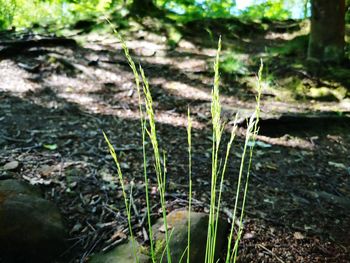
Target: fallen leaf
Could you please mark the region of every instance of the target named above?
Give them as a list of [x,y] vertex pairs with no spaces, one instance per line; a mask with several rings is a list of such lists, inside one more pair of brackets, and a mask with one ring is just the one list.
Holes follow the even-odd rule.
[[130,169],[130,167],[127,163],[123,162],[121,162],[120,165],[121,168],[124,169]]
[[278,168],[275,164],[271,163],[270,164],[266,164],[266,166],[265,167],[271,170],[278,170]]
[[49,150],[56,150],[58,146],[56,145],[58,144],[43,144],[43,147]]
[[151,195],[156,195],[158,191],[157,187],[153,186],[151,189]]
[[293,235],[295,239],[300,240],[301,240],[305,238],[304,235],[303,235],[299,232],[295,232]]
[[31,177],[23,175],[23,179],[27,180],[31,185],[47,185],[51,184],[52,181],[50,180],[46,180],[42,178],[35,177]]
[[18,161],[12,161],[7,163],[3,166],[4,171],[5,170],[15,170],[17,167],[18,169],[19,163]]
[[329,165],[334,167],[336,168],[343,169],[347,170],[347,168],[343,163],[339,163],[330,161],[328,163]]
[[42,165],[39,169],[40,174],[43,176],[48,176],[53,172],[59,169],[60,168],[56,165],[51,165],[53,166],[47,165]]
[[250,233],[245,233],[243,237],[243,239],[253,239],[255,237],[255,233],[253,232],[248,232]]
[[117,239],[126,239],[127,237],[127,236],[124,232],[120,231],[116,231],[110,238],[110,239],[108,240],[113,241]]
[[[158,230],[163,233],[165,233],[165,226],[164,223],[161,227],[160,226]],[[168,224],[167,225],[167,230],[173,229],[172,228],[172,226]]]
[[79,231],[82,227],[83,226],[79,223],[76,223],[71,230],[70,233],[74,233]]

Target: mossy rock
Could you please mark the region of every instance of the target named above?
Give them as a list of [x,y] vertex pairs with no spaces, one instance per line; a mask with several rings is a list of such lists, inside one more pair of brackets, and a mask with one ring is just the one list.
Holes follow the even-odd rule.
[[[23,194],[24,195],[29,195],[40,196],[40,191],[35,187],[24,182],[17,180],[11,179],[7,179],[9,180],[4,180],[0,182],[0,192],[3,197],[7,196]],[[2,200],[0,196],[0,205],[2,202]]]
[[66,249],[65,244],[66,232],[59,212],[55,205],[41,197],[37,188],[26,183],[11,179],[0,181],[0,245],[1,249],[0,262],[51,262],[51,260],[59,255]]
[[133,263],[137,262],[141,263],[145,263],[149,262],[149,256],[146,255],[142,253],[143,251],[142,247],[139,245],[137,241],[134,241],[134,243],[138,259],[138,261],[136,261],[136,259],[134,251],[133,243],[129,238],[126,243],[118,246],[110,251],[106,253],[100,253],[93,256],[89,262],[92,263]]
[[[185,250],[186,250],[188,242],[188,210],[178,210],[170,213],[167,217],[168,234],[171,235],[169,245],[172,262],[186,262],[187,256],[183,256]],[[205,257],[207,234],[209,215],[204,213],[191,212],[191,228],[190,233],[191,237],[190,248],[190,262],[205,262]],[[163,219],[159,219],[153,227],[154,238],[156,239],[155,246],[157,262],[168,262],[166,252],[164,252],[166,248],[165,235]],[[225,220],[219,218],[216,246],[216,258],[214,262],[216,262],[218,258],[222,258],[224,252],[226,247],[227,236],[229,225]]]

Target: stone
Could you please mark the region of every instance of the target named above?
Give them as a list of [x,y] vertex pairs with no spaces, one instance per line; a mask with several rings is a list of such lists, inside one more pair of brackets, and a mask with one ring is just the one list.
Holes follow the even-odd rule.
[[0,181],[0,262],[50,262],[50,260],[57,256],[65,250],[65,241],[66,233],[60,213],[53,203],[41,197],[40,192],[37,188],[26,183],[12,179]]
[[19,164],[19,162],[17,161],[12,161],[7,163],[3,166],[4,171],[5,170],[14,170],[18,168]]
[[[182,256],[187,247],[188,241],[188,210],[177,210],[170,213],[167,217],[167,223],[169,235],[171,234],[170,242],[169,242],[171,258],[172,262],[180,262]],[[204,213],[195,212],[191,212],[191,227],[190,256],[190,262],[205,262],[205,257],[207,234],[209,215]],[[165,229],[162,217],[153,225],[153,229],[156,250],[157,262],[167,262],[167,257],[165,252],[162,259],[162,255],[165,248]],[[216,245],[216,256],[215,263],[219,258],[223,258],[223,253],[226,248],[228,232],[229,232],[229,225],[227,221],[219,217]],[[182,262],[186,262],[187,256],[186,255],[182,258]]]
[[[89,262],[90,263],[135,263],[137,262],[135,258],[132,241],[129,238],[126,243],[118,246],[110,251],[106,253],[100,253],[93,256]],[[138,262],[141,263],[145,263],[149,262],[149,256],[146,255],[142,253],[143,249],[142,248],[138,243],[137,241],[134,241],[137,252],[138,258]]]

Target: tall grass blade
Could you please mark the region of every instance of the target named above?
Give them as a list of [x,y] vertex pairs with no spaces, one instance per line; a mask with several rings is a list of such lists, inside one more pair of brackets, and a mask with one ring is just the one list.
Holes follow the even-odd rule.
[[[166,179],[166,170],[164,166],[162,170],[161,160],[158,143],[155,121],[155,116],[153,108],[153,101],[149,87],[149,83],[141,66],[139,68],[143,82],[143,92],[145,96],[145,102],[146,112],[148,119],[148,123],[150,128],[146,130],[147,134],[148,134],[151,141],[155,163],[155,169],[159,191],[161,207],[162,208],[163,220],[165,229],[166,249],[167,255],[167,259],[168,263],[171,263],[171,257],[169,245],[169,236],[166,215],[165,193]],[[165,157],[164,159],[164,165],[165,163]]]
[[114,160],[117,167],[117,171],[120,185],[121,185],[123,197],[124,198],[125,206],[127,213],[128,226],[130,234],[130,239],[131,237],[133,251],[136,262],[139,262],[138,253],[133,235],[133,233],[131,221],[131,206],[129,203],[126,192],[124,182],[123,176],[117,155],[113,146],[110,142],[106,134],[103,132],[104,137],[108,145],[108,146],[110,153]]
[[212,163],[211,186],[210,211],[209,214],[208,228],[206,249],[205,262],[208,263],[213,263],[215,255],[215,242],[216,236],[215,225],[216,203],[216,191],[218,172],[218,156],[221,138],[223,130],[223,126],[221,122],[221,108],[219,94],[219,83],[220,79],[219,72],[219,60],[221,48],[221,37],[218,42],[218,46],[217,53],[214,65],[214,82],[213,86],[212,95],[211,111],[213,132],[212,137]]
[[[250,171],[251,167],[254,148],[259,128],[258,126],[260,115],[260,103],[262,87],[261,83],[262,83],[263,61],[261,60],[257,78],[257,87],[256,106],[254,114],[252,115],[250,119],[251,131],[251,143],[252,141],[249,151],[249,158],[247,172],[246,177],[246,181],[244,189],[242,205],[241,206],[241,214],[239,223],[238,236],[236,239],[236,242],[239,242],[241,236],[243,223],[243,218],[245,209],[246,199],[248,191],[249,183]],[[238,245],[236,245],[234,251],[234,257],[233,262],[236,262],[238,251]]]
[[[244,147],[242,155],[237,187],[236,191],[234,211],[233,212],[232,223],[229,238],[227,250],[226,263],[232,262],[236,262],[238,249],[238,244],[240,240],[242,229],[244,212],[247,194],[248,190],[250,170],[251,166],[254,146],[256,140],[256,136],[258,132],[258,125],[260,114],[260,104],[261,92],[262,88],[261,83],[263,67],[262,61],[258,72],[257,81],[257,87],[256,106],[253,115],[249,118],[246,134]],[[238,234],[236,238],[234,248],[231,256],[231,244],[232,242],[238,204],[240,195],[241,185],[243,175],[243,171],[245,164],[246,155],[249,142],[251,142],[249,149],[249,157],[246,177],[245,178],[246,180],[244,188],[241,212],[239,223]]]
[[190,263],[190,253],[191,233],[191,212],[192,192],[192,154],[191,150],[192,146],[192,134],[191,136],[192,130],[191,132],[192,126],[192,121],[190,115],[190,110],[188,107],[188,120],[187,133],[188,145],[188,149],[189,175],[189,180],[188,178],[189,184],[189,197],[188,218],[188,227],[187,232],[188,230],[187,244],[188,242],[187,249],[187,263]]
[[150,249],[151,259],[153,263],[155,263],[155,255],[153,239],[152,227],[150,215],[151,215],[150,206],[148,186],[147,164],[146,147],[146,123],[143,112],[142,108],[142,104],[140,84],[140,77],[135,64],[133,60],[130,55],[130,53],[125,41],[119,33],[114,27],[111,21],[107,18],[105,18],[111,27],[114,33],[117,37],[120,42],[126,58],[133,73],[136,88],[138,97],[138,102],[140,118],[141,131],[142,135],[142,141],[143,163],[143,167],[145,186],[145,194],[146,202],[148,227],[150,243]]

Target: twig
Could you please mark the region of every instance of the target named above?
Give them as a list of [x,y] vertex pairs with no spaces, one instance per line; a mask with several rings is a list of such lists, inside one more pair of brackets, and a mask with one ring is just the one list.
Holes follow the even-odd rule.
[[[143,226],[145,221],[146,220],[148,211],[145,211],[144,215],[143,213],[143,217],[140,224],[142,225],[140,226]],[[149,212],[151,213],[158,205],[159,207],[159,203],[156,204],[151,207]],[[152,214],[151,215],[152,217]]]
[[0,136],[4,139],[8,141],[17,142],[21,142],[28,143],[32,141],[33,139],[34,138],[24,139],[20,139],[9,137],[1,133]]
[[42,148],[42,144],[41,143],[37,143],[37,144],[32,145],[34,146],[22,147],[16,148],[11,151],[13,152],[30,152],[32,150]]
[[141,218],[136,206],[132,195],[130,195],[130,202],[133,208],[135,214],[139,223],[139,224],[142,229],[142,230],[144,241],[148,241],[149,239],[148,233],[147,232],[143,226],[142,225],[143,221],[144,222],[143,218]]
[[272,251],[264,246],[260,244],[258,244],[258,248],[259,247],[263,249],[278,260],[280,263],[285,263],[285,261],[284,261],[279,257]]
[[125,241],[126,240],[122,238],[120,239],[119,239],[108,245],[101,250],[104,252],[110,249],[110,248],[115,246]]
[[94,242],[87,251],[86,250],[80,260],[80,263],[82,263],[86,262],[86,259],[92,252],[98,244],[103,238],[103,235],[100,236],[100,238],[96,238],[99,236],[97,232],[95,232],[93,240],[94,240]]

